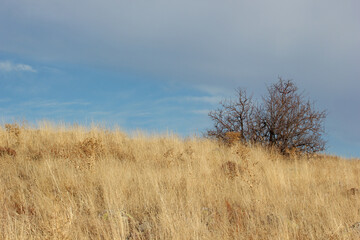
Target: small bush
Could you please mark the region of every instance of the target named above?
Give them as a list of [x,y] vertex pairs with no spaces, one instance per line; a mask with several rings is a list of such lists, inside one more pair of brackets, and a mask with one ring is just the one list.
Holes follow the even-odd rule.
[[8,155],[9,156],[15,157],[16,155],[16,151],[13,149],[6,147],[0,147],[0,156]]

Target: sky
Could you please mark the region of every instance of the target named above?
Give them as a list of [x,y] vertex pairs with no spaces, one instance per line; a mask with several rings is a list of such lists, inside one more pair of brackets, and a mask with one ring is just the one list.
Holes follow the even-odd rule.
[[325,125],[328,144],[328,153],[351,157],[360,157],[360,66],[360,2],[356,0],[293,0],[256,1],[228,0],[217,1],[213,0],[103,0],[0,0],[0,121],[5,122],[26,120],[32,124],[42,120],[84,124],[98,123],[110,126],[116,125],[128,132],[138,129],[152,133],[169,131],[184,136],[199,135],[213,126],[207,115],[209,111],[217,108],[220,100],[234,96],[234,89],[240,87],[259,96],[266,92],[266,88],[280,77],[293,80],[321,110],[327,108],[328,114]]

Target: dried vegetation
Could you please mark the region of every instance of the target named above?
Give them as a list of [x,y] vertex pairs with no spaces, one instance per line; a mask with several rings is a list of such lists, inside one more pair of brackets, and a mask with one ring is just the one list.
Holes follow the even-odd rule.
[[236,135],[228,135],[229,142],[225,144],[205,139],[192,138],[183,140],[175,136],[147,136],[139,134],[130,137],[117,130],[109,131],[95,127],[91,128],[54,126],[45,123],[37,129],[11,124],[0,128],[0,239],[359,239],[360,203],[360,161],[327,156],[299,157],[286,156],[257,147],[244,146],[238,143]]

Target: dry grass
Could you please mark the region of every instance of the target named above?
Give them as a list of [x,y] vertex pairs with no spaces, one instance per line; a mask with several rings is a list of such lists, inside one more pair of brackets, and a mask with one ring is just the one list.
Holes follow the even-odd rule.
[[0,126],[0,222],[0,239],[325,239],[360,239],[360,229],[356,223],[360,221],[360,161],[327,156],[285,158],[274,152],[269,152],[257,147],[247,147],[235,144],[228,146],[204,139],[193,138],[184,140],[174,136],[146,136],[139,134],[129,137],[120,131],[107,131],[100,128],[67,127],[43,125],[36,129],[15,125]]

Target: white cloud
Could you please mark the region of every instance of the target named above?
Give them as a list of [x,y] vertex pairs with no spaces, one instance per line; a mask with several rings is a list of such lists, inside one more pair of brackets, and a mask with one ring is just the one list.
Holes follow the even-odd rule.
[[9,61],[0,61],[0,71],[10,72],[14,71],[18,72],[22,71],[33,72],[37,72],[34,68],[29,65],[23,64],[15,64]]

